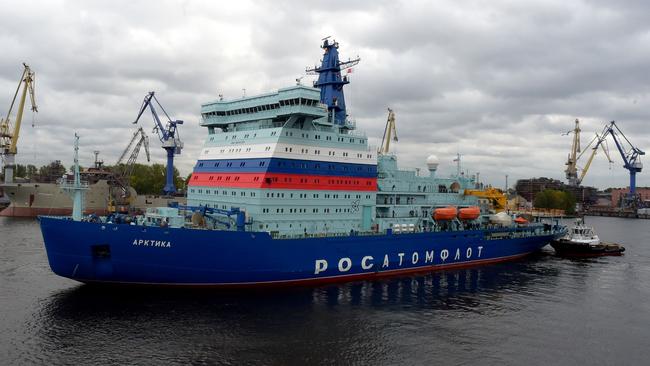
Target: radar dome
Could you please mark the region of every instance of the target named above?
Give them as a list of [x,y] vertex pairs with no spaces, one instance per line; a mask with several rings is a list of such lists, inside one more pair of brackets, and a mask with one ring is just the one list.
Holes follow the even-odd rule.
[[439,164],[439,160],[438,157],[434,155],[430,155],[426,160],[427,168],[431,171],[436,171]]

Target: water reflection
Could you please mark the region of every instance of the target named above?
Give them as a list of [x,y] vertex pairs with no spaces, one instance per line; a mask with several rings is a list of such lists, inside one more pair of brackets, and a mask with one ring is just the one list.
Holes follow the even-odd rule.
[[557,275],[556,270],[539,265],[533,260],[515,263],[415,276],[314,288],[244,291],[228,291],[79,286],[59,293],[48,299],[38,317],[40,354],[52,355],[54,363],[75,363],[87,359],[89,351],[98,356],[98,361],[108,357],[112,362],[145,363],[152,358],[185,363],[199,362],[288,364],[297,360],[319,362],[335,361],[346,363],[390,360],[391,337],[422,326],[423,314],[433,314],[423,319],[438,332],[454,338],[467,330],[461,329],[436,329],[446,317],[464,317],[468,311],[489,315],[517,309],[521,302],[518,297],[541,281],[551,285]]

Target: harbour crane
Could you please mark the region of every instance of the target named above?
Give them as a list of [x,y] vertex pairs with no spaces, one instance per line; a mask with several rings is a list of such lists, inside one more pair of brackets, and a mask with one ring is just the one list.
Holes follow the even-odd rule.
[[[176,188],[174,184],[174,179],[173,162],[175,154],[180,154],[183,147],[176,125],[184,124],[182,120],[172,120],[155,96],[155,92],[151,91],[145,97],[137,117],[133,123],[136,124],[146,109],[149,108],[152,114],[154,122],[154,127],[153,131],[156,132],[167,154],[166,179],[166,183],[163,189],[165,195],[172,195],[176,193]],[[165,126],[161,121],[153,102],[155,102],[167,119]]]
[[567,162],[564,164],[568,166],[565,171],[567,180],[571,186],[579,186],[578,176],[577,171],[577,166],[578,154],[581,150],[580,143],[580,134],[581,130],[579,125],[579,121],[577,118],[575,121],[575,126],[573,131],[569,131],[564,135],[567,135],[573,132],[573,140],[571,150],[568,156]]
[[613,163],[613,162],[609,154],[609,150],[606,144],[607,133],[605,132],[598,134],[597,132],[595,136],[585,148],[581,154],[577,158],[578,161],[586,151],[591,147],[591,153],[584,167],[582,168],[580,176],[576,180],[576,186],[579,186],[585,177],[597,152],[599,147],[601,147],[609,162],[609,163]]
[[[624,163],[623,167],[629,171],[630,179],[630,189],[625,199],[624,206],[629,207],[635,205],[637,200],[636,189],[636,174],[642,171],[643,166],[640,160],[640,156],[645,154],[645,152],[633,145],[616,124],[615,121],[611,121],[604,129],[607,134],[611,135],[622,158]],[[624,145],[626,142],[628,146]]]
[[382,143],[380,148],[379,153],[384,154],[389,154],[390,142],[392,140],[397,142],[398,140],[396,129],[395,114],[391,108],[388,108],[388,116],[383,137],[382,139]]
[[[580,138],[581,129],[580,126],[580,121],[576,118],[574,129],[563,135],[568,135],[573,133],[573,138],[571,150],[568,156],[567,162],[565,164],[567,167],[565,171],[567,180],[569,185],[576,187],[580,186],[588,171],[600,146],[607,157],[609,162],[612,163],[606,143],[607,131],[603,130],[600,134],[596,133],[596,135],[583,150],[581,147]],[[591,150],[588,160],[584,167],[579,169],[578,163],[584,154]]]
[[[116,212],[118,208],[125,209],[131,204],[130,178],[133,172],[137,158],[142,147],[144,146],[148,162],[150,161],[149,144],[148,137],[141,126],[134,133],[125,150],[123,151],[112,170],[112,183],[108,208],[108,212]],[[125,163],[125,158],[128,154],[129,156]]]
[[[17,146],[27,93],[29,92],[32,112],[39,112],[36,105],[34,93],[35,75],[28,65],[23,63],[24,69],[20,79],[15,93],[7,114],[6,118],[0,120],[0,151],[3,159],[5,170],[4,183],[8,184],[13,182],[13,172],[15,161],[15,156],[17,152]],[[21,88],[23,87],[16,114],[16,118],[12,126],[10,116]]]
[[[141,126],[135,132],[126,148],[117,161],[116,166],[116,179],[118,184],[122,190],[124,196],[129,197],[129,192],[128,188],[130,184],[130,180],[137,158],[142,147],[144,147],[148,163],[150,161],[149,142],[148,137]],[[130,154],[125,163],[125,158],[130,151]]]

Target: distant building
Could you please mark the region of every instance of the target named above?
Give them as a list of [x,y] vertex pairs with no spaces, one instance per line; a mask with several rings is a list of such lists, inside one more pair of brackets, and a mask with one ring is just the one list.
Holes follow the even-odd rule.
[[[620,207],[622,198],[629,193],[629,187],[624,188],[615,188],[611,190],[611,207]],[[650,204],[650,187],[637,187],[636,190],[637,193],[640,197],[641,201],[647,204]]]
[[582,187],[584,186],[576,187],[570,186],[558,180],[544,177],[538,178],[522,179],[517,181],[515,188],[518,194],[525,198],[527,200],[533,202],[536,194],[547,189],[562,190],[570,192],[575,196],[577,203],[580,203],[584,205],[593,205],[598,201],[597,190],[595,187]]
[[598,192],[597,195],[597,201],[595,205],[600,206],[608,206],[606,207],[612,206],[611,192]]

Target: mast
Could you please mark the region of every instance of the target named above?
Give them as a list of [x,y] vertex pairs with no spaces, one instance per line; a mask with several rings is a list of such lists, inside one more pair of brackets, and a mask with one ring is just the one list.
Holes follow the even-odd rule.
[[73,205],[72,217],[74,221],[81,221],[84,209],[84,199],[85,191],[89,189],[88,182],[82,182],[80,178],[80,171],[78,158],[79,142],[79,135],[75,133],[74,150],[74,177],[72,181],[67,180],[65,176],[59,180],[59,186],[72,197]]
[[348,68],[353,66],[359,63],[360,58],[343,62],[339,61],[338,49],[339,45],[336,41],[329,42],[329,37],[325,37],[323,43],[324,54],[320,67],[307,68],[306,72],[309,74],[319,74],[318,80],[314,83],[314,87],[320,88],[320,102],[327,105],[330,122],[336,125],[345,126],[347,119],[347,115],[343,87],[344,85],[350,83],[347,76],[341,76],[341,69]]

